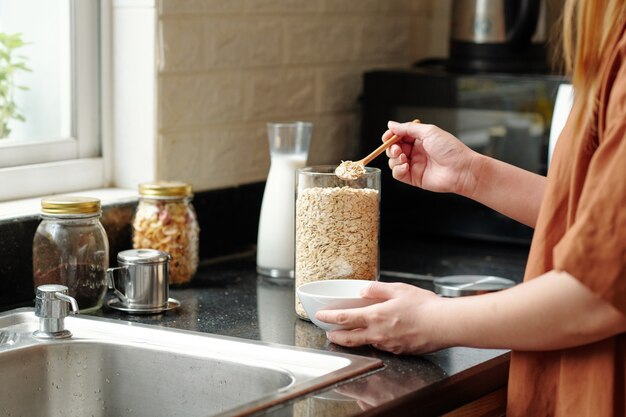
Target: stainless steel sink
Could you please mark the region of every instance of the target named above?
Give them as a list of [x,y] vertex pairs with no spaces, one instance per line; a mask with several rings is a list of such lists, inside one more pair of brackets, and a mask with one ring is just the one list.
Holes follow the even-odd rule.
[[382,363],[377,359],[284,346],[201,333],[169,329],[89,316],[75,316],[65,318],[66,327],[73,333],[72,338],[60,340],[40,340],[31,335],[39,326],[32,309],[18,309],[0,314],[0,415],[21,416],[61,415],[82,417],[87,416],[237,416],[250,414],[284,401],[381,367]]

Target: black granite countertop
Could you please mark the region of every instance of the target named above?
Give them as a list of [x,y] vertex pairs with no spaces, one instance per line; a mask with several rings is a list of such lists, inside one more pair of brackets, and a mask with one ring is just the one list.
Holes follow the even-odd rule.
[[[294,311],[294,289],[292,280],[271,279],[257,275],[253,254],[235,259],[203,266],[198,272],[192,284],[184,288],[172,288],[170,296],[182,302],[180,307],[164,314],[144,316],[128,315],[105,306],[97,315],[155,325],[244,338],[301,347],[361,355],[381,359],[385,365],[382,369],[292,401],[262,413],[267,416],[332,416],[345,417],[359,415],[439,415],[506,385],[509,355],[507,351],[463,348],[454,348],[419,356],[398,356],[382,352],[370,347],[349,349],[330,344],[323,331],[309,322],[298,319]],[[409,282],[427,288],[433,287],[428,277],[460,273],[499,275],[521,281],[528,248],[498,244],[477,245],[454,241],[425,242],[398,246],[398,250],[383,250],[381,254],[382,275],[380,280]]]

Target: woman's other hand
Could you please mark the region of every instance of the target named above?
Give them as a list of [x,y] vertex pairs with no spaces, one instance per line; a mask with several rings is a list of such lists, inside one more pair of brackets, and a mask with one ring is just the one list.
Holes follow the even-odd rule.
[[383,142],[389,140],[394,134],[403,137],[400,141],[390,147],[386,151],[393,177],[399,181],[431,191],[440,192],[451,192],[463,195],[471,195],[476,185],[476,178],[475,173],[478,162],[477,153],[472,150],[451,134],[433,125],[417,123],[397,123],[390,120],[387,131],[382,136]]
[[386,151],[393,177],[398,180],[430,191],[454,193],[470,198],[530,227],[535,226],[545,187],[545,177],[481,154],[472,150],[451,134],[433,125],[409,122],[404,123],[388,122],[389,130],[383,134],[382,140],[387,142],[394,134],[401,137],[400,141],[390,146]]
[[317,319],[329,323],[346,326],[351,330],[339,330],[327,333],[328,338],[331,342],[341,345],[351,347],[365,345],[372,345],[378,349],[398,354],[403,353],[411,354],[431,352],[446,347],[438,344],[435,340],[437,329],[434,322],[428,318],[433,316],[435,310],[442,299],[433,293],[408,284],[374,282],[364,290],[361,295],[366,298],[382,299],[386,301],[368,307],[343,310],[329,310],[319,311],[316,315]]

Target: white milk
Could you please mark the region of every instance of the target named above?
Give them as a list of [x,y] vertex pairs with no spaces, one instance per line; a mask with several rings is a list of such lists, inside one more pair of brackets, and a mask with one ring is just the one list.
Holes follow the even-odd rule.
[[281,270],[281,276],[289,276],[289,272],[294,270],[294,261],[295,185],[295,169],[305,167],[307,157],[306,153],[298,154],[285,154],[273,153],[271,157],[271,165],[263,196],[258,233],[257,250],[257,267],[269,270]]

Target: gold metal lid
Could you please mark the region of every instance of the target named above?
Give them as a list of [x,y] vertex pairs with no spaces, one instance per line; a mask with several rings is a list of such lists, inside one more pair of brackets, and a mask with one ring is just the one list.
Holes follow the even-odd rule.
[[143,183],[139,185],[139,192],[141,196],[150,197],[186,197],[192,195],[192,189],[191,185],[181,182],[156,182],[154,183]]
[[41,210],[43,214],[59,215],[80,214],[96,214],[100,213],[101,204],[99,198],[75,196],[55,196],[51,197],[48,197],[41,200]]

